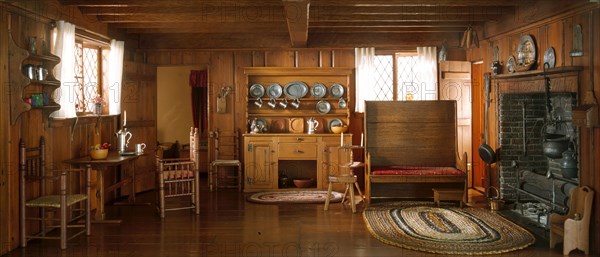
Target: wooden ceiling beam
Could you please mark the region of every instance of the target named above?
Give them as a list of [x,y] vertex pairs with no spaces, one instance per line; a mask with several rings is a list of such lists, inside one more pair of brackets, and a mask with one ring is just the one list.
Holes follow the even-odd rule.
[[258,4],[254,6],[222,6],[201,4],[196,6],[151,6],[119,7],[101,6],[103,7],[88,7],[84,6],[79,8],[83,15],[104,15],[108,16],[112,15],[116,16],[125,15],[134,15],[143,14],[147,15],[151,14],[155,15],[170,14],[191,14],[201,16],[215,16],[229,14],[235,14],[247,16],[277,15],[284,16],[284,11],[283,6],[278,6],[262,5]]
[[387,7],[396,6],[486,6],[490,7],[503,6],[518,6],[531,5],[538,2],[535,0],[502,0],[498,1],[486,0],[421,0],[417,1],[413,0],[372,0],[368,1],[360,0],[321,0],[313,2],[313,6],[317,7],[324,6],[357,6],[361,7],[376,6],[383,6]]
[[[174,6],[192,7],[202,5],[229,6],[257,6],[257,1],[253,0],[205,0],[201,1],[195,0],[59,0],[60,4],[66,6],[91,7],[131,7],[164,6],[176,7]],[[281,0],[261,0],[259,4],[262,5],[277,6],[281,6]]]
[[286,16],[286,20],[291,42],[293,47],[305,47],[307,43],[308,37],[308,30],[309,12],[310,0],[282,0],[283,2]]
[[466,28],[469,24],[469,22],[415,22],[393,21],[375,21],[353,22],[346,22],[334,21],[322,22],[318,21],[312,22],[308,23],[310,28],[334,28],[353,27],[357,28],[380,27],[392,27],[390,28],[399,27],[437,27],[441,28],[448,27],[458,27],[462,26]]
[[362,26],[364,27],[340,27],[318,28],[310,28],[309,32],[311,36],[315,33],[380,33],[436,33],[459,32],[465,32],[465,26],[453,27],[368,27]]
[[351,15],[345,14],[331,15],[316,17],[310,16],[310,22],[329,22],[333,21],[354,22],[383,21],[396,22],[394,21],[413,22],[481,22],[498,20],[501,16],[499,15],[483,15],[479,14],[471,15],[451,14],[437,15],[427,15],[405,14],[398,14],[391,13],[387,14],[381,14],[373,15],[365,14]]
[[476,14],[485,15],[501,15],[514,13],[514,7],[502,6],[491,8],[487,6],[370,6],[362,7],[354,6],[350,7],[346,6],[323,6],[319,7],[311,6],[311,17],[319,17],[323,15],[350,15],[369,14],[373,15],[386,14],[402,14],[425,15],[438,15],[442,16],[452,14],[472,15]]
[[199,23],[203,22],[208,23],[220,22],[224,23],[233,22],[241,23],[262,22],[285,22],[285,17],[278,15],[250,15],[252,16],[237,14],[228,14],[209,16],[202,16],[194,14],[184,13],[186,14],[162,14],[158,15],[150,14],[124,15],[117,16],[109,15],[98,15],[97,17],[99,21],[106,23],[116,23],[139,22],[149,22],[172,23],[194,22]]
[[221,33],[225,32],[232,33],[263,33],[267,31],[270,33],[287,33],[288,30],[284,24],[277,24],[273,23],[267,24],[259,24],[249,23],[242,26],[235,23],[219,23],[221,24],[213,23],[204,24],[194,23],[170,23],[166,24],[148,23],[124,23],[118,25],[131,25],[129,26],[124,26],[114,27],[124,29],[128,33],[144,34],[151,33],[165,33],[169,34],[178,33]]

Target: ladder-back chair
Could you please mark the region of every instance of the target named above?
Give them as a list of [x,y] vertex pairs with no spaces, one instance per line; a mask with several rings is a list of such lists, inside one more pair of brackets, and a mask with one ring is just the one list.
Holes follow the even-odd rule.
[[[229,132],[225,131],[221,133],[218,129],[211,134],[214,143],[213,145],[214,149],[213,160],[209,166],[209,187],[211,191],[215,190],[218,188],[237,188],[240,192],[242,189],[242,167],[241,162],[239,159],[239,133],[237,130]],[[219,167],[235,167],[235,171],[230,171],[220,172]],[[225,156],[223,153],[228,149],[229,156]]]
[[[21,138],[19,145],[20,200],[20,224],[21,246],[26,248],[28,240],[35,239],[60,239],[60,249],[66,249],[67,241],[84,233],[89,236],[91,232],[90,202],[88,197],[90,193],[90,168],[80,169],[46,170],[45,151],[45,140],[41,136],[39,146],[27,148]],[[85,192],[74,194],[75,188],[80,188],[80,185],[68,185],[71,180],[70,175],[76,172],[85,175]],[[76,221],[85,218],[85,223],[80,223]],[[52,229],[59,229],[58,236]],[[38,209],[38,211],[29,211],[32,209]],[[31,197],[32,193],[36,195]]]
[[[163,158],[157,155],[157,186],[158,190],[157,195],[157,210],[161,218],[165,218],[165,212],[169,211],[189,209],[193,209],[196,215],[200,213],[199,208],[199,151],[200,137],[197,128],[192,127],[190,130],[190,154],[189,158]],[[173,199],[167,207],[166,199]],[[183,200],[175,203],[175,199]]]

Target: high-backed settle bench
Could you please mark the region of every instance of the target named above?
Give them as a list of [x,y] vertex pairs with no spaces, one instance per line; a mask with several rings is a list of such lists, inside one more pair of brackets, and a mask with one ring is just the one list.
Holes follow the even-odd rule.
[[366,189],[367,201],[376,198],[433,198],[433,189],[454,190],[462,190],[463,203],[467,201],[467,158],[465,153],[458,155],[457,144],[456,101],[367,101],[365,107],[366,169]]

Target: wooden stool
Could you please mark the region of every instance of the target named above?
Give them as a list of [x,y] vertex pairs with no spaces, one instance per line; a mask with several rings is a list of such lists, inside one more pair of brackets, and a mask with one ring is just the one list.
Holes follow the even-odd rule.
[[329,180],[328,187],[327,195],[325,204],[324,209],[326,211],[328,210],[329,206],[333,183],[344,183],[346,185],[342,200],[342,205],[346,199],[347,194],[349,193],[352,212],[356,214],[356,206],[354,198],[354,186],[357,189],[364,202],[365,196],[363,195],[357,182],[357,175],[338,175],[336,176],[329,176],[328,179]]
[[[324,209],[326,211],[328,210],[332,189],[334,183],[341,183],[345,184],[345,189],[342,200],[342,205],[346,199],[348,192],[350,193],[350,201],[353,213],[356,213],[356,204],[354,198],[354,188],[355,186],[363,200],[365,202],[365,197],[362,193],[358,184],[358,180],[356,174],[355,176],[353,170],[364,167],[364,162],[357,162],[353,161],[353,149],[364,149],[363,145],[359,146],[349,145],[345,145],[338,148],[338,152],[339,174],[330,174],[328,177],[328,191]],[[342,170],[347,170],[349,173],[342,173]],[[347,157],[347,159],[343,158]]]
[[464,192],[463,190],[455,189],[437,188],[433,188],[434,196],[434,202],[439,208],[440,202],[441,201],[446,200],[455,201],[459,201],[460,206],[462,209],[463,205],[463,196]]

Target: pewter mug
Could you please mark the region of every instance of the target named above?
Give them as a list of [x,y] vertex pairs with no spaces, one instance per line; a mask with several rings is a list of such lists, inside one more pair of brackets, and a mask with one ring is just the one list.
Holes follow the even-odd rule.
[[144,143],[140,143],[135,145],[135,152],[138,154],[143,154],[144,151],[146,147],[146,144]]
[[48,70],[41,65],[40,64],[37,68],[37,79],[40,80],[45,80],[48,74]]
[[37,75],[35,71],[34,72],[35,66],[31,64],[27,64],[23,66],[23,74],[28,78],[31,80],[35,80],[37,79]]

